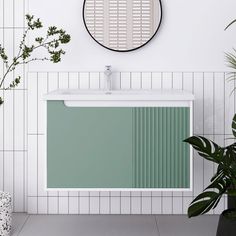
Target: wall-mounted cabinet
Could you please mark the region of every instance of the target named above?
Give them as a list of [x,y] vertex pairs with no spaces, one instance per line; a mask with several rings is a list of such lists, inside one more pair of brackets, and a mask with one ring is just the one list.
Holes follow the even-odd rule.
[[192,134],[192,104],[193,96],[185,92],[172,92],[172,100],[165,98],[165,93],[152,92],[145,95],[141,93],[113,94],[106,94],[100,93],[95,95],[91,92],[56,91],[47,95],[47,166],[46,175],[47,189],[113,189],[149,189],[182,190],[191,188],[192,163],[191,151],[189,147],[183,140]]

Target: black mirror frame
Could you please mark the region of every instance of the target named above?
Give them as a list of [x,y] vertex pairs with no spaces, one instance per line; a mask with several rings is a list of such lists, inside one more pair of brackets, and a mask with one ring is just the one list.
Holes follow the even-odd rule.
[[163,17],[163,13],[162,13],[163,11],[162,2],[161,0],[157,0],[160,2],[160,20],[156,30],[152,37],[147,41],[143,44],[136,48],[131,49],[127,50],[117,50],[107,47],[96,40],[92,35],[88,29],[87,24],[86,26],[85,15],[85,8],[86,0],[84,0],[83,5],[82,13],[83,17],[83,22],[85,27],[87,31],[94,41],[103,47],[109,50],[116,52],[130,52],[141,48],[147,44],[155,37],[157,33],[160,28],[162,21]]

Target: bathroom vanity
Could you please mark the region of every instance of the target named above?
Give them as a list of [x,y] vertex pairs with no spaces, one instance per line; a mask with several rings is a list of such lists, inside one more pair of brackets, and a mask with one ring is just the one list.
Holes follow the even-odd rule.
[[45,97],[47,104],[47,137],[46,180],[47,190],[113,189],[128,190],[190,190],[192,186],[192,152],[189,145],[182,141],[192,135],[192,113],[194,96],[190,93],[182,90],[114,91],[109,92],[88,90],[58,90],[48,93]]

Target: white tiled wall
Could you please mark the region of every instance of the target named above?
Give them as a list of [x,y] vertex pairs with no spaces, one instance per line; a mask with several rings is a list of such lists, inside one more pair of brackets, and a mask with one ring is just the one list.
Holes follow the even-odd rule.
[[[59,213],[82,214],[145,214],[149,213],[172,214],[180,214],[185,213],[189,203],[207,184],[215,168],[212,163],[204,161],[195,154],[194,163],[194,192],[188,192],[115,192],[51,192],[47,193],[43,189],[43,181],[42,177],[43,169],[42,149],[45,137],[43,117],[44,117],[43,104],[41,98],[43,93],[59,88],[79,88],[84,89],[103,88],[103,74],[98,72],[31,72],[27,73],[27,67],[17,68],[16,75],[21,74],[23,79],[19,87],[11,91],[3,91],[5,102],[0,108],[0,190],[12,192],[14,203],[14,211],[19,212],[27,211],[31,213],[46,213],[55,214]],[[192,91],[196,97],[194,108],[194,133],[204,135],[223,145],[231,141],[225,139],[231,136],[230,124],[236,107],[235,94],[229,95],[235,84],[225,82],[226,73],[200,72],[123,72],[114,74],[114,87],[118,89],[138,89],[175,88]],[[27,0],[0,0],[0,41],[7,49],[10,56],[16,53],[18,43],[24,29],[24,17]],[[218,208],[210,213],[220,213],[225,206],[227,200],[223,199],[220,203]],[[0,62],[0,78],[4,67]],[[28,74],[28,85],[26,78]]]
[[[103,72],[29,72],[28,75],[28,182],[28,212],[33,213],[66,214],[180,214],[184,214],[191,200],[208,185],[215,169],[213,164],[206,161],[194,154],[194,188],[193,192],[120,192],[116,191],[104,192],[50,192],[48,193],[44,191],[43,178],[44,169],[43,162],[43,150],[45,143],[45,103],[41,96],[47,92],[60,88],[103,89]],[[194,134],[203,135],[214,140],[220,144],[226,144],[226,138],[231,136],[230,124],[234,113],[235,101],[235,95],[229,96],[233,86],[225,81],[226,73],[212,72],[122,72],[113,74],[113,89],[162,89],[168,88],[183,89],[194,93],[196,98],[194,105]],[[227,200],[223,198],[218,208],[210,213],[220,213],[224,208]]]
[[[25,77],[25,66],[19,66],[14,73],[7,78],[6,84],[14,78],[14,76],[21,75],[24,79],[20,85],[20,86],[13,90],[9,91],[4,91],[0,90],[1,96],[3,96],[5,101],[4,105],[0,107],[0,190],[9,191],[14,197],[14,202],[13,207],[15,212],[24,212],[27,208],[27,188],[26,184],[27,154],[27,119],[26,115],[27,105],[26,101],[27,93],[27,87]],[[0,42],[6,49],[7,54],[11,59],[18,51],[18,44],[24,31],[24,18],[26,5],[25,0],[0,0]],[[0,77],[1,79],[4,71],[3,63],[0,61]]]

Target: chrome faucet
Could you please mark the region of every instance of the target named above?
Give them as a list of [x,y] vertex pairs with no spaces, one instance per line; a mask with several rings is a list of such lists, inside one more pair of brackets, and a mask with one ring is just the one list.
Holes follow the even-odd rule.
[[104,82],[104,90],[107,92],[105,93],[110,93],[110,92],[112,89],[112,74],[111,67],[110,65],[106,65],[105,67],[104,76],[105,81]]

